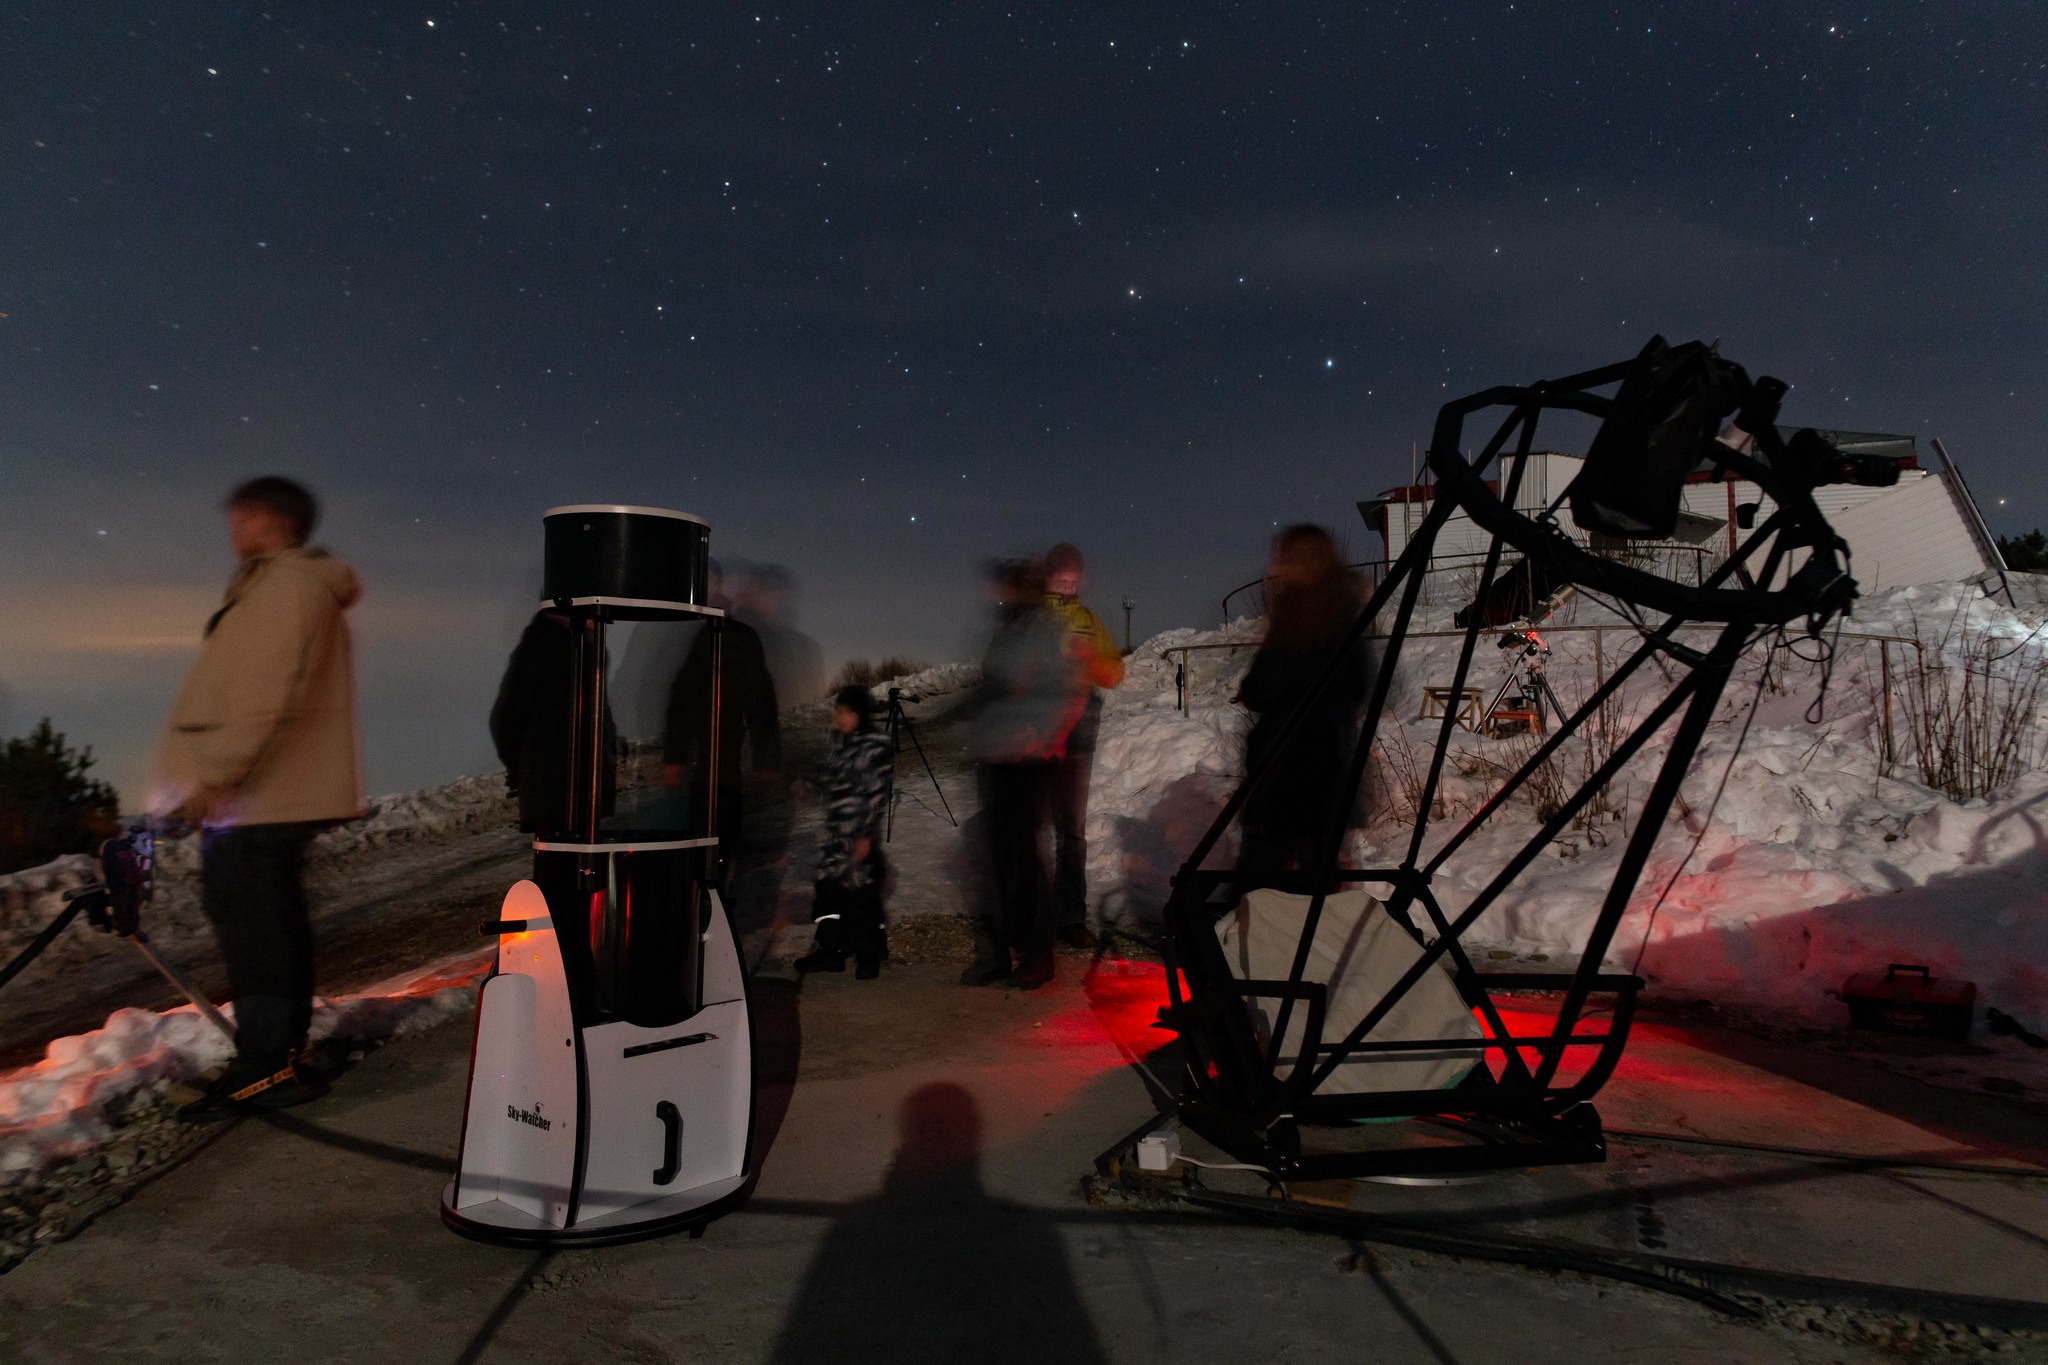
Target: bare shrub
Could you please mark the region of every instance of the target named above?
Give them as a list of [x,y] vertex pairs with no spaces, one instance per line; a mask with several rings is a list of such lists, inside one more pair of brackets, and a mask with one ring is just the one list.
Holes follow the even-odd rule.
[[1898,669],[1907,726],[1922,783],[1959,802],[1990,795],[2034,765],[2042,752],[2038,714],[2048,682],[2048,661],[2031,636],[2017,641],[1968,625],[1965,608],[1958,608],[1936,638],[1929,639],[1913,624],[1924,646]]
[[[1404,726],[1394,724],[1383,728],[1380,741],[1375,746],[1375,756],[1383,775],[1382,785],[1389,798],[1385,808],[1388,818],[1399,824],[1412,824],[1419,815],[1427,768],[1426,751],[1418,752],[1409,739]],[[1445,813],[1440,794],[1432,812],[1432,818],[1441,818]]]
[[1911,646],[1895,642],[1882,642],[1867,651],[1855,684],[1856,692],[1871,717],[1866,736],[1879,781],[1895,776],[1900,760],[1900,749],[1892,708],[1898,701],[1901,673],[1910,673],[1914,666],[1913,659],[1906,652]]
[[[1582,727],[1526,777],[1515,796],[1530,805],[1541,822],[1550,820],[1580,788],[1591,782],[1634,726],[1634,710],[1619,691],[1605,699]],[[1496,742],[1493,754],[1475,750],[1469,757],[1502,783],[1532,760],[1548,738],[1542,733],[1522,733]],[[1592,832],[1595,845],[1605,843],[1603,827],[1626,817],[1628,794],[1627,785],[1610,779],[1572,819],[1571,827]]]

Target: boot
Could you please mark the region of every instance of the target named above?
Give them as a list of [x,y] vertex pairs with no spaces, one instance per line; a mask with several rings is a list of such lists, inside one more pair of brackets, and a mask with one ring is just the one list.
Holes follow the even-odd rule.
[[794,969],[801,974],[817,972],[842,972],[845,968],[846,951],[844,922],[837,915],[815,922],[814,950],[793,962]]
[[301,1069],[297,1058],[287,1058],[280,1066],[269,1060],[248,1060],[238,1057],[194,1100],[176,1110],[176,1119],[188,1123],[209,1123],[247,1114],[279,1110],[318,1099],[330,1092],[325,1081]]
[[973,920],[973,949],[970,963],[963,971],[960,978],[961,985],[972,987],[991,985],[1006,978],[1012,970],[1011,956],[987,919],[977,918]]
[[857,979],[869,980],[877,978],[882,962],[887,958],[887,942],[885,932],[871,929],[862,933],[856,941],[854,955]]
[[1054,968],[1053,955],[1051,949],[1039,949],[1022,954],[1016,971],[1010,979],[1010,984],[1016,989],[1028,991],[1038,989],[1054,980]]

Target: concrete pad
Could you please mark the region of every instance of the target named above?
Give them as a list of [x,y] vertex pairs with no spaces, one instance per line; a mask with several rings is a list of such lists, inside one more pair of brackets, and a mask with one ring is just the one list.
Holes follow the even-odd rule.
[[1423,1257],[1377,1256],[1322,1236],[1092,1209],[1077,1190],[1095,1152],[1151,1112],[1145,1082],[1127,1063],[1157,968],[1114,968],[1031,995],[954,987],[949,968],[891,968],[874,984],[843,978],[761,983],[766,1158],[756,1198],[703,1236],[550,1256],[467,1243],[440,1227],[436,1199],[454,1155],[470,1038],[459,1024],[375,1052],[322,1103],[240,1126],[68,1242],[41,1250],[0,1281],[0,1357],[21,1361],[526,1360],[1299,1360],[1862,1361],[1878,1357],[1824,1338],[1734,1323],[1658,1294]]

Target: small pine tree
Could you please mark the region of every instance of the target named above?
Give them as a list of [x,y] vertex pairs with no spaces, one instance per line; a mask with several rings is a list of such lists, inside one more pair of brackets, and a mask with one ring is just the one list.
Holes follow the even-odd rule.
[[2039,528],[2018,536],[1998,538],[1997,545],[2008,569],[2018,572],[2048,573],[2048,538]]
[[0,874],[38,865],[68,853],[91,852],[99,841],[119,833],[117,794],[110,785],[87,775],[95,761],[89,747],[74,751],[46,716],[28,737],[9,739],[0,750]]

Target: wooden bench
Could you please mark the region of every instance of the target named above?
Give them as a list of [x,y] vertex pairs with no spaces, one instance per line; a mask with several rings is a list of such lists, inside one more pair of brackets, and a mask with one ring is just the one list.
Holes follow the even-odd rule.
[[1481,690],[1473,687],[1457,689],[1447,686],[1425,686],[1423,703],[1418,720],[1438,719],[1455,710],[1458,725],[1469,731],[1477,731],[1480,724],[1480,709],[1483,703]]

